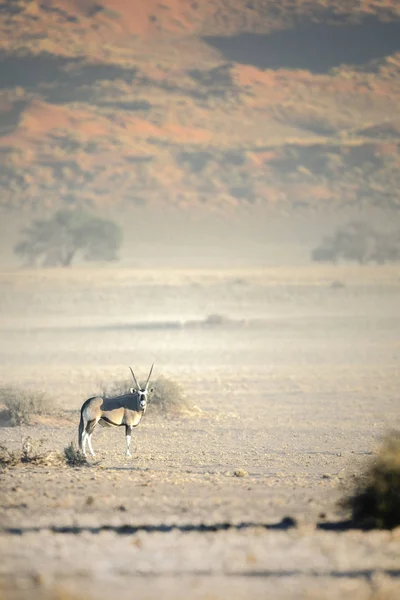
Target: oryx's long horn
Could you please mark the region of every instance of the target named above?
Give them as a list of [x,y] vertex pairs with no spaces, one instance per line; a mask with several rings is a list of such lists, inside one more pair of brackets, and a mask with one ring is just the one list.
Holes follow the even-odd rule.
[[131,367],[129,367],[131,371],[135,384],[137,388],[137,390],[140,390],[141,389],[137,381],[133,371]]
[[146,382],[145,389],[147,389],[148,384],[153,370],[154,364],[154,362],[151,367],[149,375]]

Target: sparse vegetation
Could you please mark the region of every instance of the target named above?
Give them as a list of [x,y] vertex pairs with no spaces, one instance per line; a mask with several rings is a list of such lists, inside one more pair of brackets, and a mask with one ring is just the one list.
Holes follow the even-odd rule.
[[154,391],[151,398],[151,403],[162,412],[178,412],[188,410],[190,409],[190,403],[181,384],[165,376],[161,375],[154,383]]
[[20,462],[41,465],[58,465],[64,462],[63,456],[59,452],[53,451],[42,451],[43,440],[35,440],[28,436],[29,437],[23,439],[22,444],[22,449],[20,453]]
[[42,451],[41,449],[43,442],[42,440],[34,440],[28,436],[22,440],[21,449],[16,451],[11,451],[4,445],[0,445],[0,467],[6,468],[23,464],[31,464],[47,466],[53,466],[62,464],[64,460],[63,456],[59,453],[55,451]]
[[214,326],[218,326],[226,324],[230,322],[229,318],[223,315],[215,313],[216,314],[212,314],[208,315],[204,322],[207,325]]
[[39,264],[43,266],[56,266],[69,267],[78,254],[86,261],[107,260],[115,260],[122,240],[121,229],[113,222],[88,213],[82,210],[59,210],[50,218],[42,220],[36,220],[22,232],[22,239],[14,248],[14,252],[29,266],[35,266]]
[[400,260],[400,231],[396,231],[388,233],[378,231],[368,224],[358,221],[352,221],[343,227],[339,227],[333,235],[324,237],[318,245],[312,250],[311,255],[312,260],[318,262],[331,262],[335,263],[340,260],[349,261],[353,261],[363,264],[374,262],[381,264]]
[[234,476],[239,478],[246,477],[248,474],[249,473],[245,470],[241,468],[236,468],[233,472],[233,474]]
[[0,403],[6,406],[9,419],[12,426],[27,425],[31,424],[33,415],[39,415],[50,414],[54,412],[55,408],[51,400],[44,392],[24,390],[12,386],[0,388]]
[[0,444],[0,468],[6,468],[12,466],[14,466],[20,462],[20,458],[17,453],[10,451],[4,444]]
[[86,456],[71,442],[69,445],[64,448],[64,455],[66,463],[70,466],[76,467],[77,466],[84,466],[88,464]]
[[[171,379],[161,375],[154,383],[149,385],[153,390],[149,396],[150,405],[153,406],[162,412],[177,412],[190,409],[190,403],[186,396],[182,385]],[[104,397],[115,397],[129,392],[133,384],[132,379],[118,379],[110,383],[102,383],[100,395]],[[144,382],[139,382],[140,386]]]
[[339,280],[334,280],[330,285],[331,288],[334,289],[343,289],[346,287],[345,283]]
[[128,393],[133,385],[134,385],[132,379],[124,378],[116,379],[110,382],[100,382],[100,396],[108,398],[116,397]]
[[350,510],[352,519],[356,524],[366,528],[384,528],[391,529],[400,525],[400,431],[395,431],[387,436],[378,454],[363,476],[359,478],[353,493],[340,503],[343,508]]

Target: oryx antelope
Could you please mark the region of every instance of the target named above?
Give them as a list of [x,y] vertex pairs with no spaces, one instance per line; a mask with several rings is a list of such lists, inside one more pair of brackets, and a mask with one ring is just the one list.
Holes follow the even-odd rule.
[[92,456],[95,456],[91,442],[93,431],[98,422],[104,425],[111,426],[125,426],[126,446],[126,455],[131,456],[129,448],[132,434],[132,428],[138,425],[147,408],[147,398],[150,391],[148,387],[154,364],[153,364],[150,370],[145,386],[141,388],[138,383],[131,367],[130,368],[136,388],[131,388],[130,392],[114,398],[105,398],[98,396],[92,397],[85,401],[81,409],[81,413],[78,436],[80,449],[86,456],[86,444],[88,444]]

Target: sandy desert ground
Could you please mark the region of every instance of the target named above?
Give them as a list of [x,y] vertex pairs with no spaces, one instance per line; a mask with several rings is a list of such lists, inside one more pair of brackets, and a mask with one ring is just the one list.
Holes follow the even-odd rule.
[[195,409],[189,414],[168,418],[151,406],[134,434],[132,459],[125,457],[123,431],[97,428],[92,441],[97,454],[88,467],[24,465],[1,471],[0,532],[0,598],[117,598],[176,599],[306,598],[395,600],[400,597],[400,530],[363,532],[346,526],[347,517],[336,504],[375,452],[383,434],[400,423],[400,267],[391,266],[306,266],[248,270],[171,270],[92,269],[8,271],[0,272],[0,384],[47,391],[60,408],[59,415],[41,419],[33,426],[9,427],[4,418],[0,430],[0,443],[17,450],[25,436],[42,441],[42,448],[61,451],[76,438],[80,404],[103,384],[129,376],[128,365],[143,379],[155,361],[154,378],[163,375],[180,382]]

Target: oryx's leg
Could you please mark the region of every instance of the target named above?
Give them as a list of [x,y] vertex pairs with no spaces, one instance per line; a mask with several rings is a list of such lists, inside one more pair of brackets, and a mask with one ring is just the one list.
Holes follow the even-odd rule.
[[85,430],[82,434],[82,440],[81,444],[82,452],[85,456],[86,454],[86,449],[87,437],[88,437],[86,432]]
[[83,447],[85,436],[85,429],[84,431],[85,426],[84,419],[82,413],[81,414],[78,432],[78,446],[80,450],[84,453],[84,449]]
[[125,426],[126,444],[126,455],[130,457],[131,457],[130,448],[129,450],[131,439],[132,431],[132,427],[128,425]]
[[94,457],[95,456],[95,452],[94,452],[92,447],[91,440],[92,434],[90,434],[87,439],[89,448],[90,451],[92,456]]
[[93,420],[88,421],[84,434],[83,445],[83,451],[84,455],[86,452],[86,442],[87,442],[92,456],[95,456],[95,454],[92,447],[91,441],[91,437],[93,433],[93,431],[98,421],[98,420],[95,419]]

